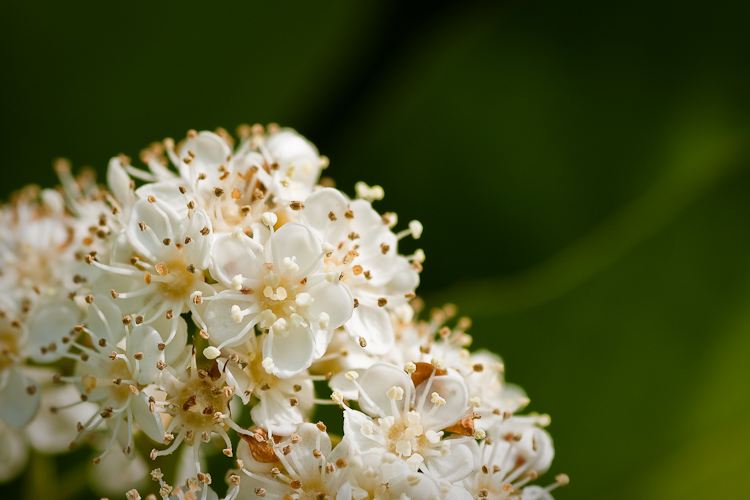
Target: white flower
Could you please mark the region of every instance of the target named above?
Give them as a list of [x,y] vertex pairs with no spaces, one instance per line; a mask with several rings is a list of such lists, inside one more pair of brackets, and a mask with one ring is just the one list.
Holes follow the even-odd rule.
[[207,215],[200,209],[178,209],[152,194],[143,198],[137,197],[127,217],[124,230],[113,238],[113,250],[109,262],[101,262],[96,254],[89,255],[87,261],[102,272],[94,286],[95,291],[109,294],[118,301],[119,307],[137,324],[148,324],[165,317],[170,325],[166,339],[169,344],[176,333],[179,323],[180,314],[189,311],[193,304],[192,293],[209,288],[204,282],[203,271],[207,268],[211,247],[211,228]]
[[299,223],[287,223],[275,232],[263,245],[241,233],[218,235],[214,243],[211,271],[213,277],[228,289],[212,297],[202,298],[207,304],[203,319],[211,342],[220,348],[240,344],[252,336],[256,325],[267,332],[262,342],[263,364],[266,371],[280,377],[289,377],[306,369],[325,352],[333,330],[343,324],[351,315],[353,303],[347,288],[340,283],[337,275],[323,272],[323,246],[311,230]]
[[223,454],[232,456],[233,447],[227,431],[228,427],[241,434],[250,434],[234,421],[229,404],[234,396],[234,389],[228,382],[216,360],[212,360],[208,369],[198,369],[194,353],[185,360],[169,364],[162,374],[155,406],[156,411],[167,416],[169,423],[163,433],[163,441],[169,445],[162,450],[152,449],[149,457],[154,461],[158,457],[171,454],[184,443],[191,447],[196,472],[201,473],[201,444],[209,442],[214,435],[219,436],[224,442]]
[[162,441],[164,434],[161,420],[155,408],[155,402],[150,392],[152,386],[158,382],[162,371],[167,365],[185,357],[187,328],[181,317],[172,342],[167,345],[165,335],[170,331],[164,319],[151,325],[123,324],[121,312],[112,300],[103,296],[90,299],[84,324],[77,326],[76,331],[82,335],[81,339],[68,340],[72,350],[68,356],[78,361],[74,376],[56,376],[57,382],[74,382],[81,393],[80,401],[59,407],[55,411],[64,411],[83,401],[97,404],[97,410],[83,423],[78,425],[79,434],[76,441],[105,424],[110,437],[97,461],[110,452],[116,440],[120,440],[119,445],[126,454],[131,454],[134,446],[134,424],[153,440]]
[[303,423],[291,435],[277,442],[258,432],[253,436],[243,438],[238,446],[237,455],[242,464],[242,471],[246,477],[241,478],[240,487],[240,498],[248,498],[261,497],[282,500],[288,498],[339,498],[344,499],[361,498],[350,481],[349,450],[347,445],[344,441],[334,448],[323,424]]
[[[131,177],[170,186],[173,190],[162,190],[178,205],[185,204],[175,190],[189,191],[194,202],[208,214],[216,232],[230,232],[237,228],[250,231],[257,229],[261,214],[270,211],[277,212],[285,220],[291,217],[290,203],[304,199],[311,192],[322,170],[327,164],[327,159],[320,156],[314,146],[293,130],[270,125],[267,131],[258,125],[240,129],[241,140],[233,152],[230,145],[232,139],[223,130],[221,134],[206,131],[189,133],[188,138],[176,147],[171,140],[165,140],[164,146],[156,145],[142,155],[151,172],[139,170],[131,166],[128,158],[118,157],[109,162],[108,181],[117,199],[126,204],[130,194]],[[165,153],[178,172],[168,169]]]
[[545,488],[525,485],[548,470],[554,455],[554,450],[550,435],[540,427],[547,424],[549,419],[542,417],[511,417],[507,420],[495,423],[487,433],[487,437],[479,442],[472,441],[470,445],[477,466],[469,477],[462,482],[475,498],[541,500],[552,498],[548,493],[556,487],[567,483],[567,476],[559,475],[553,484]]
[[324,187],[311,195],[305,200],[301,219],[314,230],[325,245],[324,269],[339,275],[350,291],[356,303],[352,318],[344,325],[349,334],[372,354],[384,354],[393,348],[393,328],[389,313],[412,297],[419,282],[418,272],[406,257],[398,254],[398,240],[411,233],[407,231],[396,235],[391,231],[388,220],[380,216],[366,200],[348,200],[340,191]]
[[314,403],[313,376],[306,372],[302,372],[287,378],[280,378],[267,372],[262,365],[262,357],[255,342],[256,338],[252,336],[247,344],[231,348],[225,348],[218,362],[223,368],[227,382],[245,404],[251,404],[251,416],[254,423],[266,429],[273,435],[290,435],[310,414]]
[[370,452],[364,454],[350,453],[350,481],[356,485],[355,493],[364,493],[363,498],[381,499],[402,498],[423,499],[468,500],[473,497],[460,485],[438,480],[431,475],[415,472],[410,465],[393,454]]
[[415,385],[413,379],[400,368],[385,363],[377,363],[368,369],[354,382],[360,388],[358,401],[362,412],[345,407],[345,438],[356,451],[363,452],[393,453],[407,463],[414,469],[448,482],[461,480],[471,472],[473,465],[467,438],[446,438],[444,430],[454,425],[464,417],[468,410],[467,390],[461,378],[449,373],[439,374],[438,370],[420,371],[417,375],[424,378]]

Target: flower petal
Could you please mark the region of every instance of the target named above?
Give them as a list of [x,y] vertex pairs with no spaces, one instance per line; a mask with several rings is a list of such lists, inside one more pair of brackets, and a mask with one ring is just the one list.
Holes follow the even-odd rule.
[[[215,186],[221,173],[218,168],[227,163],[227,158],[231,155],[231,151],[227,143],[218,135],[209,131],[202,131],[183,142],[179,150],[179,157],[181,161],[178,167],[183,178],[194,180],[201,174],[206,174],[205,185],[211,187]],[[190,158],[189,163],[183,160]]]
[[348,208],[348,201],[340,191],[332,188],[322,188],[310,195],[304,202],[304,207],[302,212],[303,220],[318,232],[327,241],[337,241],[346,235],[348,225],[346,221],[345,213]]
[[168,212],[161,208],[159,201],[153,203],[140,199],[135,203],[126,227],[126,232],[130,245],[142,256],[154,262],[167,259],[170,248],[162,242],[167,239],[175,241],[174,223],[178,221],[173,221]]
[[6,370],[4,374],[0,389],[0,419],[6,422],[9,426],[20,429],[24,427],[35,415],[40,405],[40,389],[36,383],[31,379],[25,376],[17,366]]
[[[232,306],[247,307],[247,303],[238,304],[234,292],[225,292],[218,294],[208,301],[204,301],[201,312],[211,345],[216,346],[224,343],[223,347],[234,347],[246,341],[251,336],[255,334],[252,327],[257,321],[257,315],[251,314],[243,317],[239,323],[232,318]],[[235,341],[229,342],[232,338],[236,337],[244,331],[243,335]]]
[[[436,430],[441,430],[454,424],[468,412],[468,391],[462,377],[449,373],[450,374],[433,377],[432,383],[426,382],[417,387],[417,401],[424,399],[424,407],[421,411],[425,428]],[[445,402],[437,407],[430,401],[432,393],[437,393]],[[424,394],[426,390],[428,394]]]
[[29,456],[29,447],[24,438],[23,434],[7,426],[0,422],[0,440],[3,444],[2,457],[0,461],[0,483],[4,483],[14,478],[22,472]]
[[450,445],[449,453],[443,456],[436,456],[427,458],[425,464],[434,475],[442,481],[453,482],[461,481],[469,475],[475,468],[474,455],[470,446],[470,442],[472,438],[446,439],[442,442]]
[[212,261],[210,267],[212,277],[227,287],[231,287],[233,278],[238,275],[247,277],[259,275],[258,269],[263,263],[263,248],[255,241],[243,234],[222,234],[215,237],[212,249]]
[[131,397],[130,404],[133,412],[133,416],[135,421],[143,432],[153,440],[159,442],[164,441],[164,428],[160,417],[157,412],[152,412],[149,410],[148,395],[142,391],[140,393]]
[[310,329],[300,325],[292,325],[286,334],[275,333],[272,329],[267,335],[263,343],[263,354],[264,362],[269,358],[272,363],[270,369],[273,374],[281,378],[288,378],[304,370],[310,366],[314,358],[315,344],[315,338],[313,333]]
[[270,261],[278,271],[284,270],[287,266],[287,258],[294,262],[300,269],[292,275],[297,276],[304,276],[317,270],[322,264],[322,246],[319,240],[307,226],[299,223],[287,223],[272,235],[267,246],[270,251]]
[[[69,334],[80,318],[80,314],[73,301],[53,300],[51,301],[43,301],[37,304],[31,314],[28,324],[28,335],[26,347],[32,360],[39,362],[50,362],[58,360],[62,355],[62,338]],[[51,344],[55,344],[57,348],[53,350],[47,349]]]
[[388,395],[392,387],[400,387],[404,392],[402,400],[396,402],[397,409],[407,408],[414,394],[414,387],[410,378],[401,368],[385,363],[376,363],[365,371],[358,381],[360,385],[360,393],[358,401],[360,406],[364,412],[372,416],[387,416],[394,415],[392,402]]
[[86,325],[90,331],[100,338],[106,340],[108,344],[117,345],[126,334],[125,326],[122,322],[123,313],[111,298],[105,295],[97,295],[93,304],[88,307],[87,314],[85,320]]
[[135,377],[138,383],[143,384],[150,384],[156,381],[159,375],[160,371],[157,367],[157,362],[164,360],[164,353],[158,347],[162,342],[162,337],[154,328],[148,325],[139,325],[134,328],[127,339],[127,351],[128,355],[132,360],[138,352],[142,357],[138,362],[138,369]]
[[357,308],[354,308],[351,318],[346,322],[345,329],[353,339],[358,340],[362,338],[366,341],[365,351],[371,354],[378,355],[383,355],[390,351],[394,345],[394,333],[392,323],[388,313],[385,309],[378,307],[372,307],[361,303]]
[[309,315],[311,321],[316,321],[320,319],[322,312],[327,315],[328,330],[334,330],[346,322],[351,317],[353,310],[353,299],[347,287],[339,282],[331,283],[324,280],[308,288],[307,291],[313,299],[308,309]]

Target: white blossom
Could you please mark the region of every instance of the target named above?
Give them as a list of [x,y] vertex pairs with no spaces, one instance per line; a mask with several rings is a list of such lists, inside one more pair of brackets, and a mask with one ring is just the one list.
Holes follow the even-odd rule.
[[[0,482],[19,475],[32,453],[61,453],[79,445],[93,452],[87,480],[96,492],[111,497],[219,500],[217,482],[227,481],[225,500],[252,498],[305,499],[467,499],[549,500],[554,489],[569,482],[563,473],[544,486],[536,480],[550,468],[554,453],[546,415],[520,415],[529,400],[521,388],[506,383],[504,360],[487,350],[471,350],[470,319],[456,318],[454,305],[434,309],[427,318],[419,318],[423,305],[416,294],[426,253],[419,248],[407,256],[398,249],[404,238],[420,239],[425,229],[417,219],[399,223],[396,213],[381,213],[372,206],[386,195],[382,186],[356,182],[352,198],[318,178],[329,162],[298,132],[275,125],[241,126],[237,142],[225,131],[189,131],[185,140],[154,143],[141,153],[142,169],[123,154],[110,159],[104,189],[88,170],[74,177],[68,162],[56,161],[59,189],[24,188],[0,210],[0,358]],[[330,435],[319,415],[343,430],[343,436]],[[223,466],[225,477],[211,477],[214,466]]]

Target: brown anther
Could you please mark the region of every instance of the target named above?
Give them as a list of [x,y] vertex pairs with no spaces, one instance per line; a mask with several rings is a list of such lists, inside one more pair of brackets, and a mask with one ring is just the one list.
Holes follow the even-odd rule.
[[204,236],[207,236],[210,232],[209,228],[206,226],[201,229],[200,234]]
[[329,211],[328,216],[329,220],[331,221],[335,221],[338,219],[333,211]]
[[387,299],[383,297],[379,298],[378,297],[377,303],[379,307],[384,307],[387,303]]
[[182,407],[183,411],[187,411],[196,404],[197,397],[196,395],[192,395],[183,403]]

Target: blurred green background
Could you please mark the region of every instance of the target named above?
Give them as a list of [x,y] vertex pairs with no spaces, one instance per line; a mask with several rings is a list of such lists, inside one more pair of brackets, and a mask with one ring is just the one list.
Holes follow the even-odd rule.
[[379,208],[422,220],[426,229],[420,244],[428,252],[421,292],[432,306],[450,300],[475,319],[475,344],[497,350],[506,359],[508,379],[525,387],[535,410],[550,413],[557,454],[552,471],[569,473],[572,485],[556,492],[558,499],[748,499],[745,475],[750,465],[750,161],[747,138],[750,131],[750,6],[746,3],[625,2],[330,1],[302,2],[5,2],[0,23],[3,196],[29,182],[53,183],[51,160],[60,155],[103,172],[109,157],[122,151],[134,157],[149,142],[195,129],[274,121],[297,128],[331,158],[330,174],[350,194],[356,179],[384,185],[387,195]]

